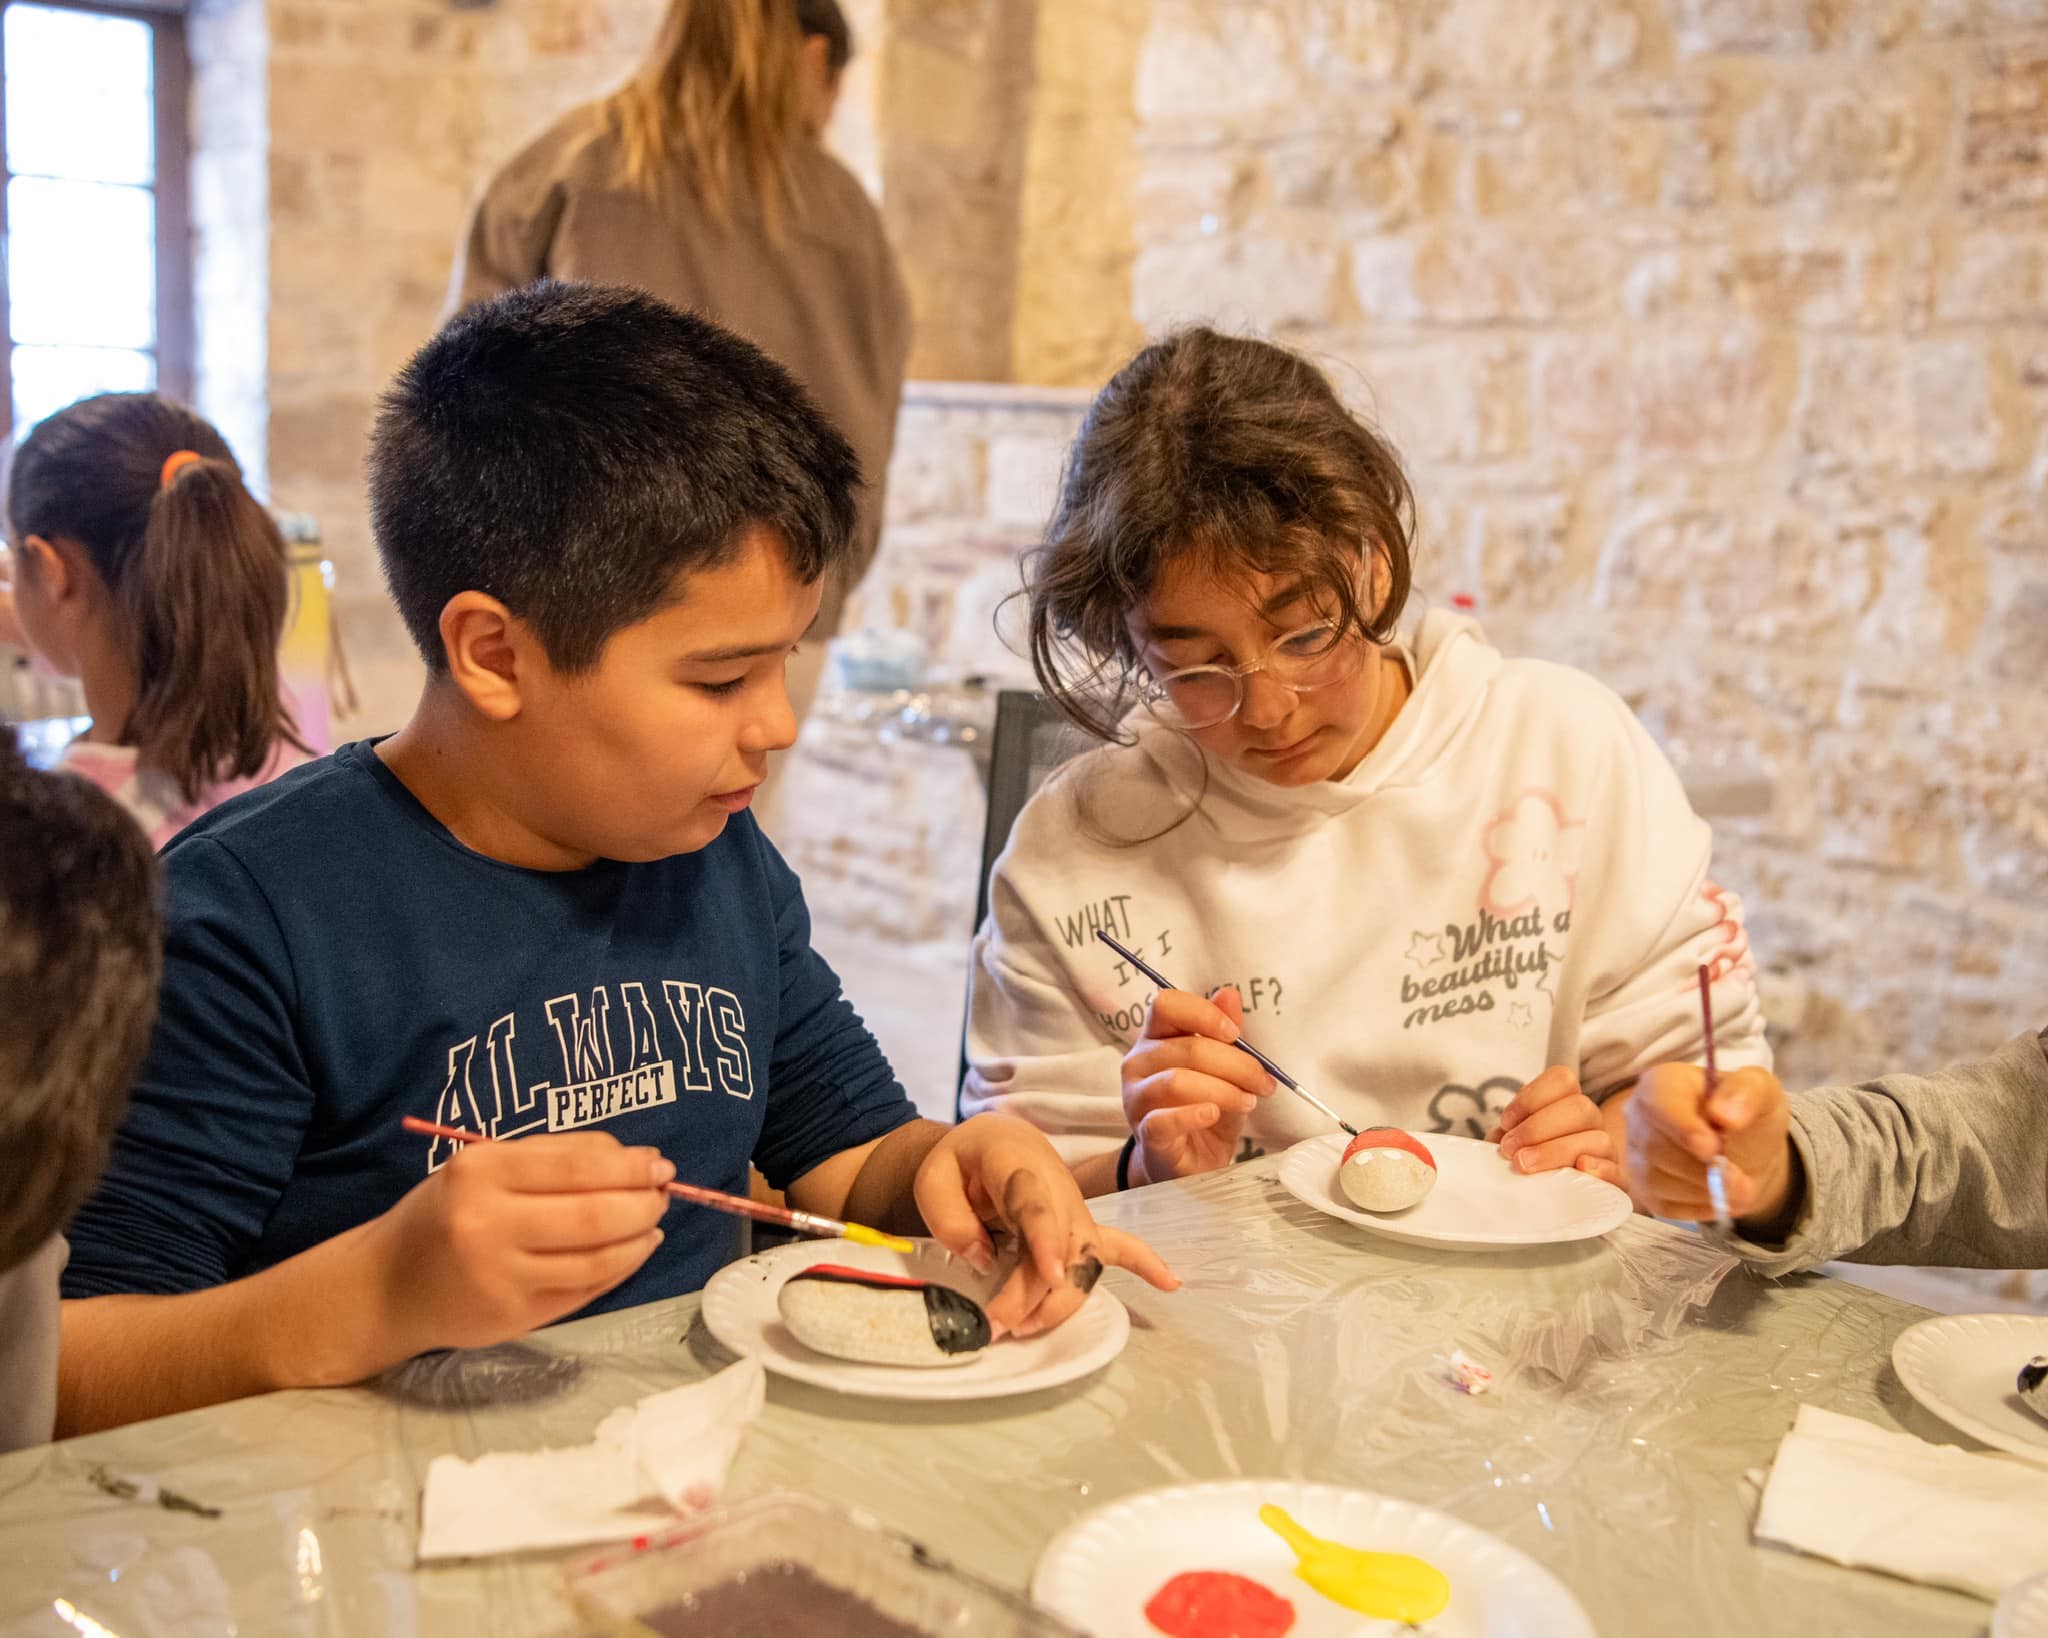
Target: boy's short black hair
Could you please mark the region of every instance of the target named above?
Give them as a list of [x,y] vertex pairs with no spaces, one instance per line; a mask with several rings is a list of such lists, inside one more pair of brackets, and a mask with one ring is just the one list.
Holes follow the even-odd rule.
[[383,399],[368,455],[371,519],[386,579],[406,626],[433,671],[446,668],[437,620],[449,599],[466,589],[489,593],[532,628],[558,670],[589,670],[611,636],[665,606],[678,574],[728,563],[750,526],[766,525],[779,536],[792,572],[808,585],[847,561],[853,550],[859,467],[855,453],[789,373],[746,340],[636,290],[544,281],[474,306],[457,316],[402,369]]
[[120,1120],[154,1020],[161,961],[161,915],[156,858],[136,821],[106,793],[73,775],[31,771],[20,757],[11,731],[0,727],[0,1016],[0,1272],[15,1267],[64,1224],[95,1183]]

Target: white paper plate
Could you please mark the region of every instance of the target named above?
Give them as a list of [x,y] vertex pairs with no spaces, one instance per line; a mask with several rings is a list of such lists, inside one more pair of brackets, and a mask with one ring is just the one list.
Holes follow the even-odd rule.
[[2008,1589],[1997,1604],[1991,1628],[1991,1638],[2048,1638],[2048,1575],[2041,1575],[2022,1582]]
[[1421,1203],[1401,1213],[1377,1214],[1361,1210],[1342,1194],[1337,1175],[1347,1137],[1342,1132],[1300,1143],[1287,1151],[1278,1173],[1282,1185],[1309,1206],[1387,1237],[1415,1244],[1472,1248],[1510,1248],[1578,1240],[1606,1234],[1626,1221],[1634,1209],[1626,1192],[1577,1170],[1519,1174],[1492,1143],[1446,1134],[1415,1132],[1437,1161],[1438,1181]]
[[1292,1603],[1298,1616],[1288,1638],[1352,1638],[1404,1631],[1393,1623],[1369,1620],[1328,1601],[1294,1576],[1294,1553],[1257,1518],[1260,1505],[1276,1502],[1314,1534],[1362,1549],[1409,1553],[1435,1565],[1450,1581],[1451,1603],[1426,1629],[1430,1638],[1593,1638],[1594,1629],[1582,1608],[1561,1582],[1524,1553],[1445,1514],[1365,1491],[1280,1480],[1244,1480],[1188,1485],[1144,1492],[1089,1514],[1054,1539],[1040,1560],[1031,1587],[1033,1599],[1099,1638],[1159,1638],[1142,1612],[1151,1596],[1175,1574],[1202,1569],[1231,1571],[1260,1582]]
[[2021,1367],[2034,1355],[2048,1354],[2048,1316],[1993,1314],[1939,1317],[1920,1322],[1903,1332],[1894,1343],[1891,1362],[1902,1383],[1923,1406],[1960,1430],[1996,1448],[2037,1462],[2048,1463],[2048,1423],[2028,1408],[2017,1394],[2016,1377]]
[[927,1368],[865,1364],[817,1353],[796,1341],[781,1321],[776,1302],[783,1281],[806,1268],[826,1262],[944,1282],[979,1298],[992,1294],[985,1283],[931,1241],[920,1241],[911,1256],[840,1240],[789,1243],[721,1269],[705,1287],[702,1312],[707,1327],[726,1348],[741,1355],[758,1357],[770,1372],[853,1395],[904,1400],[962,1401],[1015,1395],[1055,1387],[1091,1373],[1117,1357],[1128,1339],[1129,1317],[1120,1302],[1100,1285],[1072,1317],[1054,1330],[1030,1338],[1003,1338],[967,1364]]

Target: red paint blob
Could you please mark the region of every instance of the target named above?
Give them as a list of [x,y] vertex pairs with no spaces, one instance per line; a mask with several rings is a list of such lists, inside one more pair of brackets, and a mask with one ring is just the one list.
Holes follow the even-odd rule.
[[1176,1575],[1158,1590],[1144,1608],[1148,1622],[1171,1638],[1280,1638],[1294,1626],[1295,1610],[1289,1601],[1257,1582],[1230,1572],[1196,1571]]
[[891,1275],[844,1265],[821,1263],[809,1267],[792,1277],[799,1279],[809,1277],[841,1283],[880,1288],[924,1290],[930,1283],[911,1277]]
[[1432,1154],[1422,1143],[1406,1132],[1392,1128],[1375,1127],[1366,1129],[1349,1141],[1342,1158],[1347,1161],[1364,1150],[1383,1147],[1399,1148],[1415,1156],[1435,1170],[1436,1163]]

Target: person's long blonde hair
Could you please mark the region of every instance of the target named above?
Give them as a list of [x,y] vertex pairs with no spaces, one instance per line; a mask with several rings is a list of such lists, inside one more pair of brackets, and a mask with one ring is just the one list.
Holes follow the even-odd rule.
[[633,185],[651,192],[668,166],[678,165],[713,218],[727,219],[737,176],[753,189],[771,232],[777,230],[794,193],[793,155],[806,136],[800,77],[802,33],[792,0],[673,0],[649,51],[632,77],[606,100],[604,112],[622,144],[627,175]]

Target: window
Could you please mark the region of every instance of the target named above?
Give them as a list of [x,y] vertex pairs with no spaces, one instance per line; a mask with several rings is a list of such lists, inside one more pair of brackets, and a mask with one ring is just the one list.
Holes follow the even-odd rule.
[[181,5],[164,0],[103,4],[82,0],[0,0],[0,154],[5,180],[0,211],[6,249],[4,268],[5,347],[0,347],[0,408],[8,433],[19,432],[65,404],[99,391],[151,389],[189,399],[192,383],[186,191],[185,50]]

